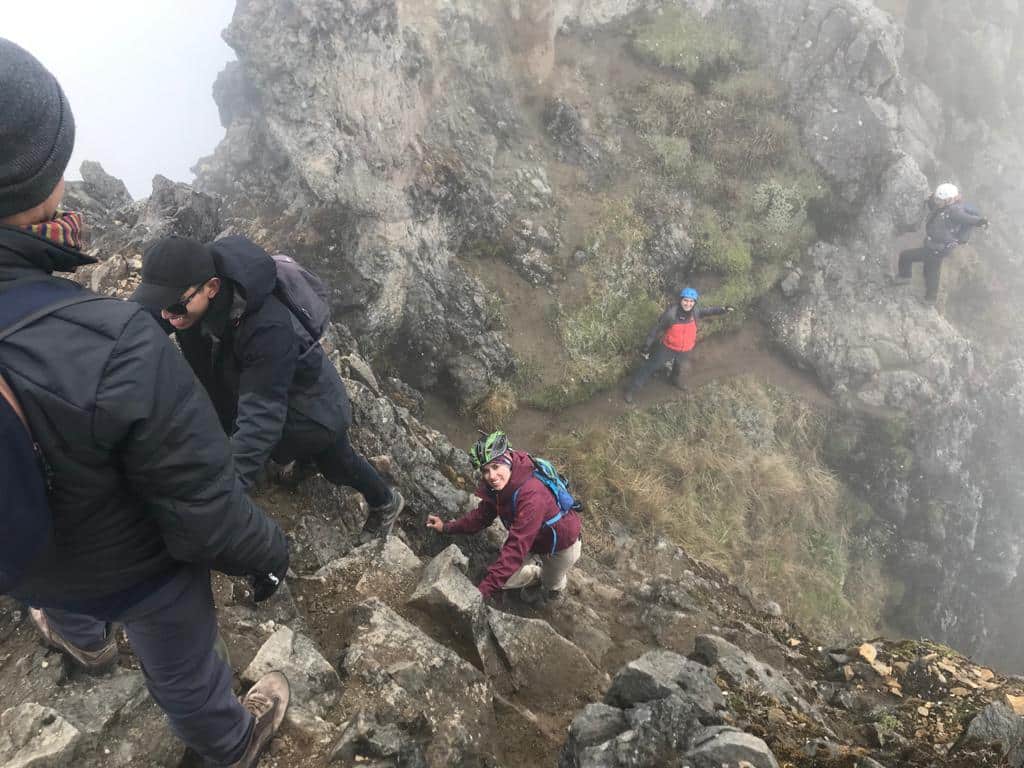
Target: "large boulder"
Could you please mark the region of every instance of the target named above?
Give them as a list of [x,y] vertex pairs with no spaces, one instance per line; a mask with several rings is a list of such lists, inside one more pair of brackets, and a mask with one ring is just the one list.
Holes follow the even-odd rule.
[[778,763],[773,754],[762,739],[734,728],[726,726],[718,726],[706,729],[695,737],[687,756],[692,762],[693,768],[719,768],[726,765],[747,765],[753,768],[778,768]]
[[706,666],[714,668],[738,689],[751,692],[759,696],[766,696],[781,704],[795,707],[806,713],[811,711],[810,706],[797,692],[783,674],[769,665],[761,662],[751,654],[744,651],[723,638],[715,635],[705,634],[696,637],[693,657]]
[[[408,732],[418,733],[427,763],[433,765],[484,766],[487,761],[486,755],[493,754],[495,729],[491,688],[481,673],[451,650],[437,643],[377,599],[372,599],[355,607],[350,615],[351,635],[341,666],[351,682],[347,685],[343,701],[362,701],[373,708],[373,716],[381,723],[396,723]],[[426,735],[420,723],[426,723]]]
[[268,639],[242,674],[242,679],[252,684],[271,671],[280,671],[288,678],[291,690],[291,705],[321,715],[339,699],[341,683],[336,671],[323,657],[312,640],[304,635],[296,633],[284,625]]
[[1024,764],[1024,718],[1017,714],[1009,704],[1003,701],[996,701],[974,715],[958,740],[955,749],[985,747],[996,747],[1007,759],[1009,765],[1019,768]]
[[6,710],[0,716],[0,763],[7,768],[61,768],[74,765],[75,749],[81,737],[79,730],[53,709],[34,703],[26,703]]
[[710,717],[726,707],[726,702],[708,667],[667,651],[651,651],[620,669],[613,679],[612,684],[605,696],[605,702],[616,707],[627,707],[674,695],[681,695],[695,703],[699,710]]
[[491,609],[489,619],[490,629],[504,661],[509,667],[518,698],[523,701],[534,711],[555,713],[574,708],[582,703],[578,697],[584,692],[596,693],[604,681],[604,674],[597,669],[577,646],[557,633],[548,622],[538,619],[525,618]]
[[424,612],[430,617],[432,627],[457,650],[470,654],[470,660],[484,670],[492,674],[501,669],[496,650],[490,635],[487,611],[480,591],[466,576],[469,560],[453,543],[433,559],[424,569],[419,582],[409,600],[410,605]]

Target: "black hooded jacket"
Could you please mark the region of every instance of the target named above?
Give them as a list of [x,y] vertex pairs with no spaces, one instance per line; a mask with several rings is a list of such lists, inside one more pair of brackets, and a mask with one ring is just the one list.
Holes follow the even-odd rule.
[[[136,304],[111,298],[61,308],[0,341],[0,369],[19,399],[34,436],[53,471],[49,501],[54,523],[52,546],[13,593],[36,607],[61,607],[84,612],[117,612],[175,573],[182,562],[200,563],[233,575],[261,574],[278,570],[287,559],[287,545],[280,528],[249,500],[236,476],[229,443],[216,428],[216,413],[184,361],[150,315]],[[0,299],[15,280],[34,277],[69,284],[47,275],[55,271],[71,271],[94,260],[19,229],[0,226]]]
[[[183,354],[210,395],[226,433],[230,435],[237,473],[246,487],[252,484],[283,436],[306,430],[313,424],[337,434],[351,423],[350,399],[337,372],[292,312],[273,293],[277,281],[274,260],[262,249],[242,236],[230,236],[210,244],[217,276],[222,280],[222,290],[200,323],[177,334]],[[296,457],[274,455],[286,461]]]

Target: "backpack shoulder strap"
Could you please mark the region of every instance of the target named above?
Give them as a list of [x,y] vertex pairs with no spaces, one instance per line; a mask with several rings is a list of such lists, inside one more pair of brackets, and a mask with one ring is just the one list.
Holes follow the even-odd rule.
[[7,303],[12,297],[13,292],[24,293],[22,306],[16,307],[13,316],[6,315],[7,326],[0,327],[0,341],[56,311],[77,304],[108,298],[91,293],[82,289],[67,296],[67,290],[58,284],[53,286],[43,281],[35,280],[9,289],[0,295]]
[[[0,313],[7,324],[0,328],[0,342],[19,330],[60,309],[77,304],[105,298],[82,290],[73,290],[70,284],[66,286],[62,283],[50,283],[43,279],[31,279],[19,281],[1,294],[5,302],[4,311]],[[7,402],[29,432],[29,426],[23,410],[14,392],[4,377],[0,373],[0,395]]]

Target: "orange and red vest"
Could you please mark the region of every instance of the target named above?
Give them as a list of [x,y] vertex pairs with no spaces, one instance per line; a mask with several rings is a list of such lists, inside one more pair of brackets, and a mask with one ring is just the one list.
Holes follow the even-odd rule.
[[697,335],[697,325],[695,315],[692,311],[689,320],[684,322],[674,322],[665,332],[662,338],[662,342],[665,347],[676,352],[688,352],[694,348]]

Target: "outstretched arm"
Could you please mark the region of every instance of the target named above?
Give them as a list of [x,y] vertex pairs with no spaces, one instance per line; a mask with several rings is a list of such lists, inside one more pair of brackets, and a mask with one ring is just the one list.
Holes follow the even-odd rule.
[[466,534],[474,534],[488,527],[494,520],[497,515],[497,511],[494,501],[488,498],[481,498],[480,502],[474,510],[466,515],[456,520],[444,522],[442,533],[457,535]]
[[[950,209],[949,215],[950,219],[958,225],[977,226],[982,226],[987,224],[987,220],[980,215],[976,215],[968,211],[966,206],[955,206]],[[972,212],[977,210],[971,208]]]
[[700,308],[697,311],[698,318],[711,317],[733,312],[735,308],[727,305],[728,306],[708,306]]

